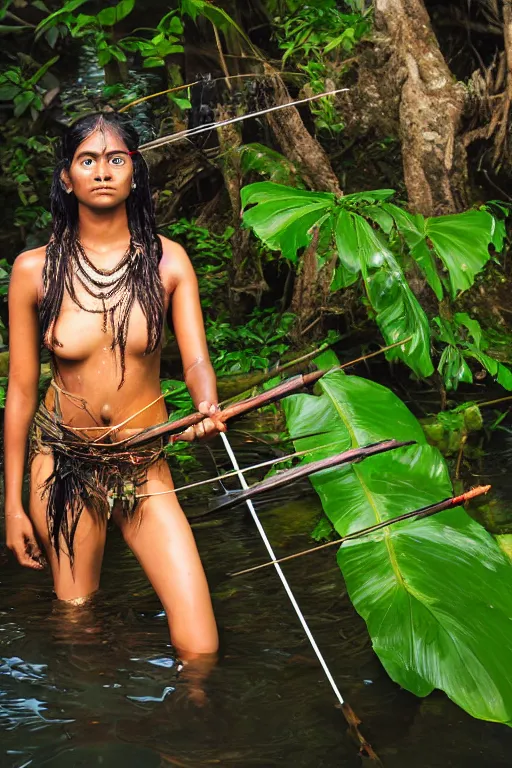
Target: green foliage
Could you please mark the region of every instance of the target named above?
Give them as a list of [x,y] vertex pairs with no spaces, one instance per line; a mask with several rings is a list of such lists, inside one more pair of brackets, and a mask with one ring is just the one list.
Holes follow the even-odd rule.
[[[411,254],[418,264],[439,301],[443,296],[443,283],[453,298],[461,291],[468,289],[474,282],[475,276],[483,267],[490,257],[488,246],[494,243],[495,231],[499,223],[487,210],[472,210],[459,214],[427,218],[419,214],[412,215],[394,205],[383,203],[382,208],[392,216],[400,233],[409,247]],[[439,274],[435,261],[436,256],[441,260],[449,278],[449,287]]]
[[220,30],[225,34],[233,33],[234,32],[248,44],[251,49],[254,47],[244,31],[226,11],[207,0],[181,0],[180,5],[181,14],[189,16],[195,22],[200,15],[211,22],[213,26]]
[[[418,214],[412,215],[388,201],[394,190],[375,190],[338,197],[331,193],[306,191],[269,182],[259,182],[242,188],[243,220],[271,250],[281,250],[282,256],[296,266],[299,262],[299,250],[311,243],[313,229],[318,229],[326,252],[336,252],[337,258],[331,289],[336,292],[362,279],[369,306],[387,344],[413,336],[410,342],[387,353],[389,358],[401,358],[418,376],[427,377],[433,372],[430,347],[431,335],[428,318],[411,289],[405,274],[408,257],[416,262],[439,300],[447,290],[452,297],[470,287],[490,257],[489,244],[499,244],[496,235],[499,224],[494,216],[486,210],[472,210],[457,215],[426,218]],[[464,352],[458,351],[458,341],[454,336],[453,349],[444,350],[441,369],[447,380],[471,380],[469,368],[458,356],[471,356],[479,360],[508,389],[507,369],[485,353],[479,336],[470,344],[464,341]],[[447,332],[437,337],[446,344],[452,344]]]
[[257,370],[265,370],[278,361],[281,355],[288,350],[287,336],[294,322],[295,316],[289,312],[281,316],[273,309],[262,310],[255,308],[243,325],[235,326],[231,323],[227,313],[220,313],[214,318],[207,318],[206,331],[208,346],[213,365],[218,374],[246,373]]
[[36,136],[26,137],[19,135],[7,135],[5,141],[6,145],[3,150],[0,157],[0,165],[4,176],[14,183],[19,199],[24,207],[32,206],[40,200],[37,190],[37,183],[40,177],[44,177],[46,181],[53,171],[53,147],[54,141],[44,136]]
[[[79,0],[67,3],[61,10],[51,14],[38,25],[36,32],[36,38],[42,34],[53,36],[51,42],[55,46],[56,39],[69,33],[73,38],[86,38],[92,42],[95,48],[99,66],[104,67],[114,61],[127,63],[126,52],[139,53],[142,58],[144,69],[165,66],[167,56],[185,51],[179,39],[183,32],[183,25],[177,11],[170,11],[161,19],[156,28],[144,28],[140,31],[152,33],[150,39],[133,35],[119,38],[115,31],[115,26],[132,12],[135,6],[135,0],[122,0],[114,6],[104,8],[94,15],[81,13],[75,15],[74,11],[84,4]],[[191,108],[188,99],[170,96],[180,108]]]
[[219,294],[227,290],[229,275],[228,271],[232,258],[230,239],[234,231],[232,227],[228,227],[220,236],[212,233],[206,228],[198,226],[193,222],[183,218],[167,227],[165,233],[168,237],[177,241],[184,246],[189,254],[198,278],[203,310],[219,309]]
[[[420,520],[403,522],[366,537],[348,542],[339,549],[338,561],[354,606],[365,620],[377,654],[394,682],[422,697],[438,687],[474,717],[511,724],[512,720],[512,681],[506,671],[512,662],[512,647],[508,641],[512,628],[512,568],[490,535],[460,507]],[[405,405],[390,390],[367,380],[334,372],[319,381],[320,396],[294,395],[284,401],[287,424],[297,450],[316,449],[308,460],[321,458],[335,450],[321,447],[338,440],[342,451],[389,438],[414,441],[418,444],[367,459],[358,464],[314,474],[310,480],[320,496],[325,513],[340,536],[452,496],[452,489],[444,459],[436,449],[426,444],[421,427]]]
[[69,16],[64,23],[73,37],[92,37],[96,50],[99,64],[102,68],[114,59],[120,62],[126,62],[126,55],[112,33],[112,27],[132,12],[136,0],[122,0],[116,6],[103,8],[97,15],[79,14],[75,16]]
[[241,169],[243,174],[255,173],[269,177],[272,182],[291,185],[300,188],[304,186],[293,164],[284,156],[280,153],[259,143],[242,144],[237,150],[241,158]]
[[[273,18],[273,34],[280,48],[284,53],[282,61],[283,69],[289,58],[298,69],[304,72],[308,79],[308,89],[314,94],[326,92],[335,80],[340,68],[339,57],[352,53],[355,47],[370,30],[370,21],[369,14],[353,13],[342,13],[339,9],[336,0],[320,0],[314,4],[294,3],[287,2],[287,8],[280,10],[276,8],[277,15]],[[310,103],[310,108],[315,117],[315,123],[318,130],[324,130],[332,134],[339,133],[344,128],[331,97],[326,97]]]
[[483,419],[481,411],[477,404],[472,402],[466,402],[451,410],[443,411],[430,418],[421,420],[422,427],[430,444],[435,446],[446,456],[457,455],[461,448],[465,449],[467,437],[471,434],[480,432],[483,428]]
[[359,14],[345,14],[338,10],[336,0],[321,0],[313,4],[301,4],[293,12],[274,19],[274,33],[280,48],[284,53],[282,61],[283,66],[289,57],[298,58],[302,61],[313,60],[321,61],[323,56],[338,47],[348,52],[352,51],[355,45],[369,30],[369,21]]
[[179,380],[167,379],[161,380],[161,390],[164,395],[165,402],[173,409],[172,418],[177,419],[193,411],[193,403],[185,383]]
[[507,390],[512,390],[512,372],[504,365],[487,354],[485,350],[490,346],[478,321],[472,318],[466,313],[455,313],[452,320],[439,317],[434,318],[438,338],[447,345],[443,351],[438,366],[438,370],[443,379],[447,390],[455,390],[460,382],[472,383],[473,375],[467,362],[468,358],[477,360],[490,375],[495,378]]
[[[127,37],[122,39],[119,44],[123,49],[133,52],[139,52],[143,60],[143,67],[150,68],[165,66],[167,56],[177,53],[181,53],[185,50],[179,39],[183,33],[183,24],[176,11],[172,11],[163,17],[157,26],[156,33],[150,40],[134,37]],[[178,103],[186,101],[182,97],[173,99],[183,108],[190,108],[190,101],[186,105]]]
[[78,8],[85,4],[89,0],[70,0],[59,9],[51,13],[42,20],[38,25],[35,31],[35,38],[36,42],[43,35],[51,48],[54,48],[60,36],[65,38],[76,23],[77,17],[73,14]]
[[48,89],[39,82],[60,57],[56,56],[37,69],[35,73],[29,76],[26,66],[12,66],[0,74],[0,102],[12,102],[14,117],[18,118],[29,110],[32,119],[36,120],[39,114],[44,108],[44,96]]
[[[295,317],[289,312],[281,316],[273,309],[263,310],[255,307],[242,325],[236,326],[231,322],[229,312],[226,306],[229,281],[229,270],[232,258],[230,239],[234,228],[228,227],[222,234],[217,235],[187,219],[182,219],[166,227],[165,234],[183,245],[189,254],[198,278],[202,306],[205,313],[205,324],[209,350],[213,365],[218,374],[246,373],[257,370],[267,370],[288,349],[287,336]],[[221,300],[224,292],[226,301]]]

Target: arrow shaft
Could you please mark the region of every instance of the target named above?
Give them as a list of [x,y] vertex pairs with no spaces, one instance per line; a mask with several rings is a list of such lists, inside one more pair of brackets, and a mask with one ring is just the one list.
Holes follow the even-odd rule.
[[417,519],[427,517],[437,513],[464,503],[470,499],[486,493],[490,490],[491,486],[480,486],[465,493],[459,496],[444,500],[436,504],[403,514],[397,517],[376,524],[352,533],[340,538],[309,549],[236,572],[229,574],[232,576],[236,576],[249,573],[264,568],[284,562],[337,545],[341,545],[348,541],[368,535],[396,523],[411,519]]
[[187,129],[140,145],[139,151],[144,152],[170,143],[174,143],[183,139],[192,137],[202,133],[208,131],[245,120],[251,117],[258,117],[268,113],[298,105],[342,92],[350,90],[349,88],[343,88],[332,90],[287,103],[277,105],[243,115],[211,123],[191,129]]
[[345,464],[355,463],[367,457],[386,452],[413,444],[414,441],[405,441],[387,440],[369,446],[353,449],[319,460],[303,464],[268,478],[252,486],[248,486],[235,494],[221,497],[213,506],[216,511],[233,506],[262,493],[282,487],[319,471],[324,471]]

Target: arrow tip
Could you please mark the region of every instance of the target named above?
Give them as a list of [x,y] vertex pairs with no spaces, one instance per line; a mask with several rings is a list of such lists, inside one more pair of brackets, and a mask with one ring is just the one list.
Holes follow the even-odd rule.
[[483,486],[478,486],[458,496],[453,499],[454,505],[466,502],[474,498],[487,493],[491,489],[491,485],[487,485]]

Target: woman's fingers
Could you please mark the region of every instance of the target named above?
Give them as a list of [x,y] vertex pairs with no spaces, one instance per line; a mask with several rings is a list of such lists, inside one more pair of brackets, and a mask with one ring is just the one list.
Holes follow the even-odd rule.
[[220,432],[227,432],[227,427],[220,417],[220,407],[216,404],[211,403],[207,401],[203,401],[199,403],[198,408],[199,412],[205,414],[206,418],[201,422],[195,426],[195,431],[196,437],[200,439],[205,437],[210,438],[215,436]]
[[40,563],[44,561],[44,557],[38,544],[34,536],[27,536],[26,546],[29,556],[36,561]]
[[213,438],[221,432],[227,432],[227,427],[220,417],[221,410],[218,405],[213,404],[207,401],[202,401],[198,406],[198,411],[206,417],[196,424],[188,428],[177,436],[177,439],[190,442],[196,439]]
[[32,541],[29,537],[25,537],[14,549],[15,554],[19,562],[22,566],[41,570],[43,566],[39,559],[41,555],[38,545],[33,538]]
[[187,442],[191,442],[196,439],[196,426],[191,426],[181,433],[175,436],[175,439],[171,438],[170,442],[174,442],[176,440],[182,440]]

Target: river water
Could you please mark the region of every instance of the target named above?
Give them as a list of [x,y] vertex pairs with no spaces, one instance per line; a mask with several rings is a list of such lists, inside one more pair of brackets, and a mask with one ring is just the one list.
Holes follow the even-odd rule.
[[[204,685],[207,702],[200,708],[189,699],[187,681],[177,673],[165,617],[155,595],[115,528],[109,531],[100,593],[91,605],[77,609],[66,609],[52,598],[50,575],[22,569],[6,556],[0,563],[0,719],[2,768],[48,767],[159,768],[178,766],[349,768],[366,764],[348,733],[345,720],[273,569],[233,578],[228,573],[266,560],[263,546],[251,518],[243,507],[204,515],[208,493],[203,489],[182,499],[190,517],[211,588],[221,635],[221,657]],[[283,568],[341,691],[362,722],[361,729],[387,768],[483,768],[510,765],[512,731],[505,726],[473,720],[439,691],[421,700],[400,689],[389,679],[372,650],[363,622],[352,608],[332,549],[289,562]],[[316,496],[307,480],[257,504],[259,515],[278,554],[286,554],[311,546],[310,532],[321,510]],[[215,467],[206,449],[198,445],[176,471],[177,484],[213,475]],[[242,466],[275,455],[268,446],[234,430],[231,439]],[[510,492],[506,463],[507,436],[489,465],[502,493]],[[220,440],[212,449],[220,470],[229,468]]]

